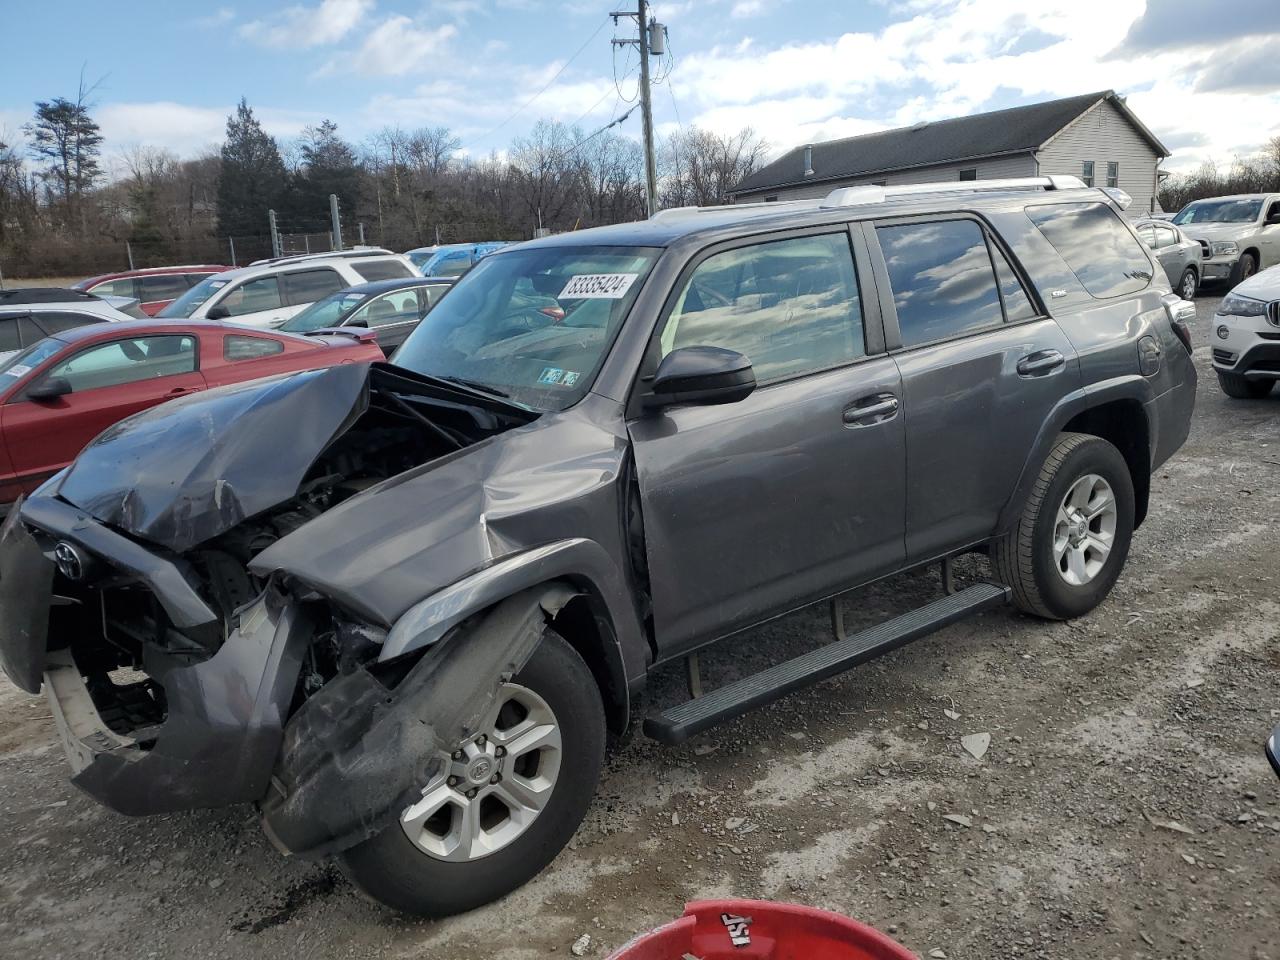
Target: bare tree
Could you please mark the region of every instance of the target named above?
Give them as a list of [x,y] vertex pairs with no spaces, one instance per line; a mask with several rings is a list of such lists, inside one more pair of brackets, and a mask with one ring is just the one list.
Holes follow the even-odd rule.
[[690,127],[669,137],[662,151],[661,201],[664,206],[712,205],[726,202],[731,191],[741,180],[756,170],[766,155],[767,143],[750,128],[743,128],[734,134],[722,136],[705,129]]

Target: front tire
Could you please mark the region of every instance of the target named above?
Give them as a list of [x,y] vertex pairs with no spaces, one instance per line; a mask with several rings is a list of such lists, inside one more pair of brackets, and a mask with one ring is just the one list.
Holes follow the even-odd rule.
[[1232,269],[1231,278],[1231,288],[1254,275],[1257,271],[1258,264],[1253,254],[1245,253],[1240,258]]
[[599,688],[583,659],[565,640],[549,630],[527,665],[503,689],[483,728],[490,732],[465,744],[423,791],[423,797],[383,832],[339,855],[344,871],[363,892],[392,909],[425,917],[441,917],[470,910],[499,898],[524,884],[549,864],[573,836],[587,810],[596,788],[604,759],[605,719]]
[[997,577],[1012,588],[1014,603],[1025,612],[1051,620],[1073,619],[1091,611],[1109,594],[1124,566],[1132,537],[1135,501],[1129,466],[1114,445],[1100,438],[1087,434],[1062,433],[1047,457],[1015,527],[992,545],[991,558]]
[[1215,371],[1221,388],[1227,396],[1238,399],[1261,399],[1267,397],[1272,391],[1275,381],[1269,379],[1251,380],[1241,375],[1220,371]]

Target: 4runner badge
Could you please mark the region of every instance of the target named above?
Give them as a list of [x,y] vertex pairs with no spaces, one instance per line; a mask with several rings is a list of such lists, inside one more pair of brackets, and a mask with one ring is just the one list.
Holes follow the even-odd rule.
[[726,928],[732,943],[736,947],[750,946],[751,942],[749,927],[752,919],[723,913],[720,919]]

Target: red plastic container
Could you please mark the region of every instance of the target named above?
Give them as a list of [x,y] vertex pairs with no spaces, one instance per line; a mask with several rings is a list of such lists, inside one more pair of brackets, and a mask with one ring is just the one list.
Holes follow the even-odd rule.
[[915,955],[881,932],[843,916],[823,910],[803,906],[751,900],[726,900],[691,902],[680,919],[641,936],[611,955],[610,960],[680,960],[687,955],[704,960],[740,960],[766,958],[770,960],[918,960]]

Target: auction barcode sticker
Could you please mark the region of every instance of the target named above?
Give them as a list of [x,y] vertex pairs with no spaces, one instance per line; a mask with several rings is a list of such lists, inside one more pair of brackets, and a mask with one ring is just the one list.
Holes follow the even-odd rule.
[[639,275],[635,273],[622,273],[618,274],[604,274],[576,275],[571,277],[557,298],[558,300],[599,298],[612,299],[620,299],[625,295]]

